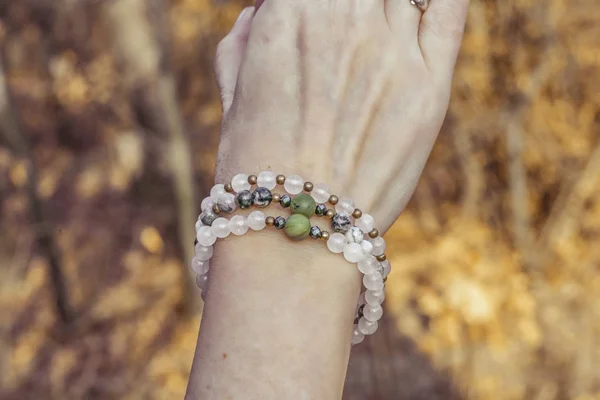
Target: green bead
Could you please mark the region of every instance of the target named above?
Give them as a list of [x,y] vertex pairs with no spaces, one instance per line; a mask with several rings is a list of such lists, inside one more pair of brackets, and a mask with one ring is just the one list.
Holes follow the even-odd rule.
[[291,204],[291,208],[292,214],[301,214],[305,216],[310,218],[315,214],[316,204],[315,200],[310,195],[306,194],[299,194],[293,198]]
[[293,214],[287,219],[284,230],[285,234],[291,239],[296,240],[300,240],[304,239],[309,235],[311,227],[309,219],[305,216],[301,214]]

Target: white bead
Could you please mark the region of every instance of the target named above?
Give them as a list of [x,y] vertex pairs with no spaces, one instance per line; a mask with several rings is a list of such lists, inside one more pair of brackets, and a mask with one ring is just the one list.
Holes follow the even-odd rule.
[[195,273],[200,274],[206,274],[209,270],[209,262],[198,259],[198,257],[193,257],[192,261],[191,262],[191,268]]
[[382,276],[377,272],[370,272],[372,273],[365,274],[363,278],[363,284],[367,290],[379,290],[383,288],[384,284]]
[[348,243],[359,243],[359,244],[363,241],[364,237],[364,235],[363,231],[356,227],[352,227],[346,232],[345,236]]
[[379,256],[384,254],[386,249],[386,245],[385,240],[381,237],[377,237],[371,241],[373,245],[373,250],[372,254],[376,256]]
[[339,233],[335,233],[331,234],[327,242],[327,246],[330,251],[337,254],[338,253],[342,253],[346,244],[345,236],[343,234]]
[[347,214],[351,215],[355,209],[354,203],[351,199],[347,198],[341,198],[337,204],[336,203],[335,209],[337,213],[347,213]]
[[363,240],[360,244],[362,249],[365,254],[372,254],[373,250],[373,245],[370,241],[366,240]]
[[355,324],[353,331],[352,339],[351,343],[354,345],[361,343],[364,339],[364,334],[361,333],[356,325]]
[[377,321],[381,318],[383,314],[383,310],[381,306],[379,305],[366,305],[363,310],[363,314],[366,319],[370,321]]
[[378,266],[378,262],[374,256],[370,255],[365,255],[365,257],[359,262],[358,263],[358,268],[361,273],[366,274],[372,273],[376,271],[376,267]]
[[208,208],[212,208],[214,204],[214,203],[213,199],[209,196],[209,197],[204,198],[201,203],[201,210],[203,211]]
[[314,200],[318,203],[325,203],[329,200],[330,196],[330,194],[329,189],[327,185],[323,183],[315,184],[311,193],[311,194]]
[[214,235],[218,238],[223,238],[227,237],[230,233],[229,220],[225,219],[227,218],[220,217],[215,220],[211,226],[211,229]]
[[195,229],[196,233],[202,226],[204,226],[201,220],[199,218],[195,224]]
[[361,246],[357,243],[349,243],[344,246],[343,252],[344,254],[344,258],[348,261],[352,263],[356,263],[360,261],[364,258],[364,254],[362,251]]
[[383,269],[383,276],[384,278],[388,276],[391,271],[391,265],[389,261],[390,260],[386,260],[380,263]]
[[302,192],[304,184],[304,181],[300,176],[296,175],[289,175],[291,176],[287,176],[284,185],[285,190],[290,194],[296,195]]
[[385,296],[385,292],[382,290],[367,290],[365,296],[365,297],[367,304],[372,305],[379,305],[384,302]]
[[210,197],[214,206],[218,199],[222,194],[226,193],[223,184],[217,184],[215,185],[214,185],[210,192]]
[[238,193],[245,190],[249,190],[251,186],[248,182],[248,176],[244,174],[238,174],[233,177],[231,184],[234,191]]
[[217,201],[217,204],[222,212],[229,213],[235,211],[237,207],[235,194],[230,193],[225,193],[221,195],[220,195]]
[[263,212],[259,211],[252,211],[248,216],[248,225],[251,229],[255,231],[259,231],[265,228],[266,224],[265,220],[266,218],[265,214]]
[[368,214],[364,213],[363,213],[361,217],[361,218],[355,220],[355,226],[359,227],[363,232],[367,233],[371,232],[374,228],[374,220],[372,216]]
[[231,217],[230,224],[230,228],[231,232],[235,235],[241,235],[245,234],[248,230],[249,226],[247,220],[242,216],[238,215]]
[[359,331],[365,335],[370,335],[376,332],[378,327],[378,322],[376,321],[368,321],[365,317],[361,317],[358,323],[358,327]]
[[217,238],[210,227],[206,226],[204,226],[199,229],[197,233],[196,238],[197,239],[199,244],[203,246],[211,246],[215,243]]
[[202,246],[199,242],[195,247],[195,257],[202,261],[206,261],[210,259],[212,256],[214,251],[213,246]]
[[205,291],[207,287],[208,281],[208,276],[205,274],[198,274],[196,277],[196,283],[199,288],[203,291]]
[[257,180],[257,185],[260,187],[264,187],[270,190],[274,189],[276,185],[276,176],[273,172],[269,171],[263,171],[258,175]]

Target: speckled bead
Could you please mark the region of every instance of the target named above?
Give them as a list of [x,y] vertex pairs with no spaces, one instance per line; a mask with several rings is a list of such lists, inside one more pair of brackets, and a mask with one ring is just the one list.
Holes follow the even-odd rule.
[[362,230],[361,230],[357,227],[351,227],[346,233],[346,239],[348,243],[356,243],[360,244],[363,240],[364,238],[364,234]]
[[351,220],[349,215],[345,213],[338,213],[333,216],[332,223],[332,227],[336,232],[345,233],[351,228],[352,224],[351,225]]
[[285,194],[280,197],[280,202],[279,200],[280,205],[284,208],[290,207],[291,205],[292,200],[290,196],[286,194]]
[[278,229],[280,230],[285,228],[286,224],[286,221],[284,217],[283,217],[280,216],[275,218],[273,226]]
[[322,237],[322,233],[321,229],[317,226],[312,226],[310,229],[309,236],[313,239],[319,239]]
[[310,195],[306,194],[299,194],[294,197],[291,202],[291,210],[293,214],[300,214],[305,216],[309,218],[315,214],[316,204],[315,200]]
[[302,240],[306,238],[309,234],[311,229],[310,222],[308,218],[302,214],[294,214],[287,218],[284,230],[285,234],[292,240]]
[[214,212],[212,208],[206,208],[200,215],[200,219],[203,225],[207,226],[211,226],[214,221],[218,218],[218,215]]
[[325,216],[327,212],[328,209],[326,205],[324,204],[318,204],[315,209],[315,214],[318,216]]
[[268,188],[260,187],[256,188],[252,194],[252,201],[255,206],[263,208],[268,206],[271,202],[273,197],[271,192]]
[[253,203],[253,197],[252,193],[248,190],[243,190],[237,194],[236,200],[237,204],[240,209],[247,209],[251,207]]

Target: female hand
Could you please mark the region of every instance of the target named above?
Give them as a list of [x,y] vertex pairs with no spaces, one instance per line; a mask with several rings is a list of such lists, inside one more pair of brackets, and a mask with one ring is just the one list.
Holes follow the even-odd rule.
[[447,111],[454,66],[465,22],[468,0],[433,0],[424,14],[408,0],[266,0],[255,13],[254,7],[244,10],[231,32],[219,45],[215,66],[222,97],[224,117],[217,167],[217,181],[225,181],[238,172],[259,172],[267,168],[278,173],[295,173],[314,183],[327,182],[334,193],[352,198],[358,207],[372,214],[383,231],[389,228],[410,199]]

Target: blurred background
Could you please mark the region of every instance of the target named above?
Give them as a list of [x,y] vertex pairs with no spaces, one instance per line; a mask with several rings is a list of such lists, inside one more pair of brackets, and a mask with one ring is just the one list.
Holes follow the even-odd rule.
[[[201,197],[211,188],[221,111],[211,66],[216,45],[248,1],[227,0],[0,0],[0,397],[4,399],[175,399],[184,397],[200,316],[198,294],[188,273],[187,259],[193,252],[193,225]],[[352,351],[344,399],[600,400],[600,201],[600,5],[594,0],[472,0],[467,31],[455,78],[452,103],[445,125],[411,204],[387,235],[394,269],[388,280],[383,328]]]

